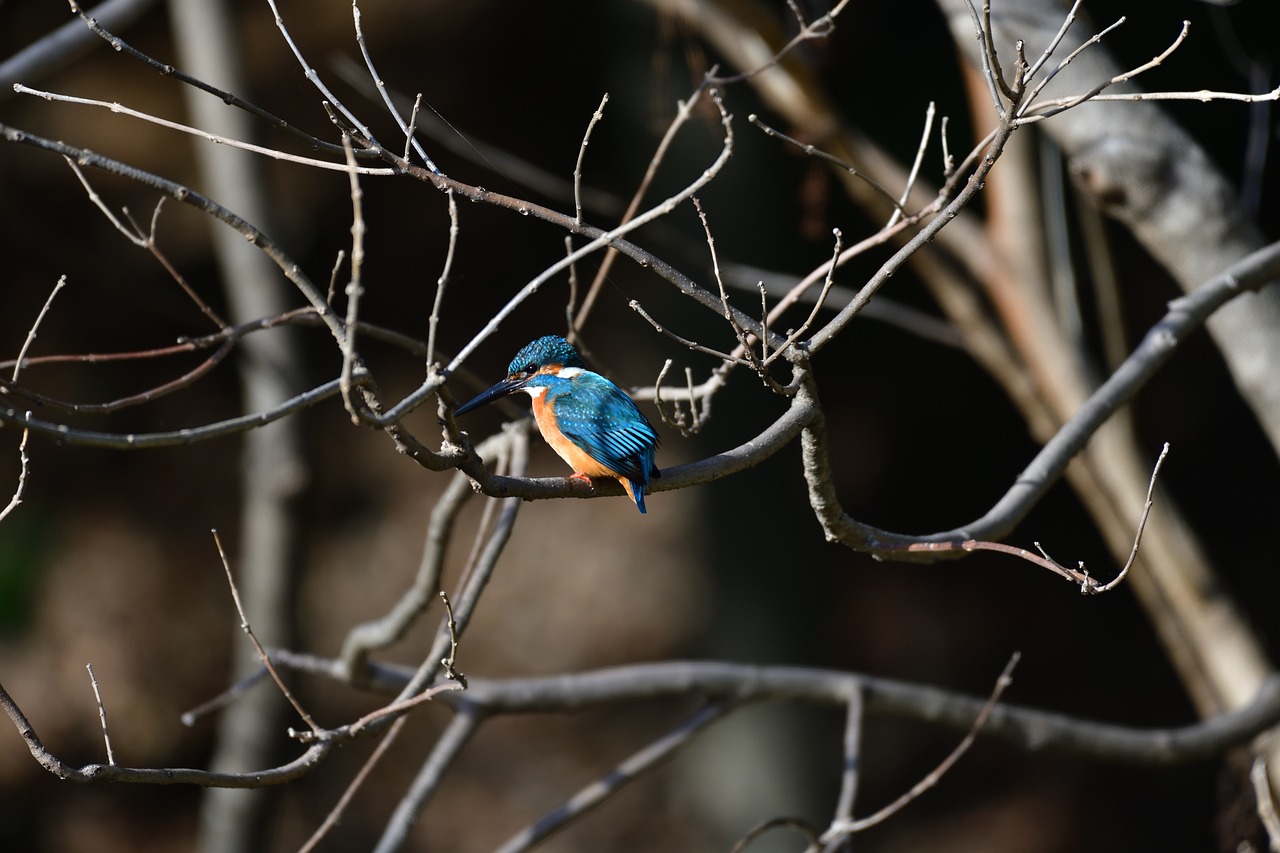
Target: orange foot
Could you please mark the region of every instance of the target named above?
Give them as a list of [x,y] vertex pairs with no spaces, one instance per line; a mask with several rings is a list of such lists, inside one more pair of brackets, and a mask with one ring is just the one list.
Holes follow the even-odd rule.
[[587,475],[581,472],[575,472],[566,479],[579,480],[594,486],[592,479]]

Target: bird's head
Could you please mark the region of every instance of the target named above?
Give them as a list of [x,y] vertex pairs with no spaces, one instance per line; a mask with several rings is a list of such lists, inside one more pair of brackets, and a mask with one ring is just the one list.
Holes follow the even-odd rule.
[[544,336],[530,343],[520,350],[509,365],[507,377],[484,391],[455,410],[455,416],[464,414],[501,397],[529,388],[531,380],[540,375],[557,375],[566,368],[577,370],[585,369],[585,364],[576,349],[562,336]]

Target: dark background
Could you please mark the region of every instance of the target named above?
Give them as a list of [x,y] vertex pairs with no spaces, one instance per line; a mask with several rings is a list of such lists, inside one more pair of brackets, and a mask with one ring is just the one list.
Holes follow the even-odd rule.
[[[643,519],[624,500],[530,502],[462,650],[470,676],[525,676],[672,657],[843,668],[984,695],[1014,649],[1023,655],[1008,701],[1143,728],[1189,724],[1196,716],[1129,593],[1090,598],[1027,564],[987,554],[933,566],[882,564],[825,542],[808,506],[795,445],[757,468],[699,489],[654,494]],[[104,758],[85,662],[101,679],[120,762],[142,766],[205,766],[214,725],[183,729],[176,717],[225,685],[231,643],[242,642],[208,529],[236,542],[239,440],[128,454],[33,440],[26,503],[0,527],[0,676],[55,754],[76,765]],[[697,38],[640,3],[393,3],[363,2],[365,34],[388,86],[423,97],[467,139],[484,140],[568,180],[587,121],[606,91],[611,100],[589,146],[585,182],[622,200],[632,192],[679,98],[687,98],[708,55]],[[859,520],[909,534],[951,528],[979,516],[1001,495],[1038,448],[1001,391],[966,355],[862,319],[816,360],[843,504]],[[982,740],[934,791],[858,841],[863,850],[1205,850],[1240,840],[1238,774],[1226,761],[1151,770],[1022,753]],[[13,357],[57,277],[70,279],[35,344],[42,354],[117,351],[161,345],[209,327],[153,260],[109,228],[59,157],[12,144],[0,149],[0,355]],[[551,850],[725,849],[757,821],[793,813],[823,825],[835,806],[843,719],[832,710],[759,706],[721,724],[679,757],[546,846]],[[335,655],[349,626],[386,610],[416,569],[425,516],[446,479],[412,466],[380,435],[353,428],[336,401],[301,416],[309,460],[307,559],[297,597],[302,649]],[[1175,448],[1163,476],[1260,634],[1274,643],[1276,462],[1204,336],[1197,336],[1138,398],[1132,412],[1153,460],[1163,440]],[[482,731],[417,827],[424,849],[488,850],[677,721],[682,708],[661,705],[498,721]],[[734,160],[702,195],[721,260],[802,275],[829,257],[832,226],[854,240],[875,230],[824,168],[751,129],[744,117],[764,110],[748,86],[726,92],[739,138]],[[953,45],[934,6],[916,1],[852,5],[829,42],[806,49],[847,120],[907,161],[928,101],[953,118],[952,143],[968,134]],[[0,735],[0,846],[17,850],[181,850],[193,846],[198,790],[70,785],[43,773],[14,734]],[[1231,56],[1271,62],[1277,19],[1271,4],[1247,1],[1223,10],[1192,2],[1086,4],[1097,22],[1130,16],[1107,46],[1130,65],[1146,61],[1192,20],[1192,39],[1144,84],[1151,89],[1265,90],[1242,78]],[[366,318],[424,338],[448,227],[443,196],[416,181],[367,179]],[[563,255],[562,233],[544,223],[466,203],[440,346],[454,352],[525,282]],[[630,263],[617,264],[585,336],[596,366],[627,385],[651,384],[665,357],[703,377],[713,363],[660,337],[625,305],[633,297],[679,334],[728,348],[724,324]],[[98,109],[9,96],[0,105],[0,121],[91,149],[198,187],[189,138]],[[347,176],[264,161],[274,220],[263,226],[320,282],[351,238]],[[281,42],[265,3],[239,3],[249,99],[318,134],[333,137],[316,95]],[[959,734],[877,717],[868,723],[857,812],[865,815],[905,791],[952,748]],[[30,84],[184,119],[179,85],[100,45],[63,71]],[[339,81],[335,57],[359,60],[346,3],[292,3],[281,9],[299,45],[348,105],[395,138],[381,107]],[[447,714],[428,708],[349,813],[327,849],[368,849]],[[664,426],[660,466],[699,459],[746,441],[783,410],[748,375],[735,375],[705,432],[689,439]],[[1068,486],[1056,487],[1009,539],[1108,577],[1117,569]],[[149,431],[191,426],[238,414],[237,376],[230,362],[188,391],[119,415],[73,419],[86,428]],[[348,748],[273,804],[271,849],[293,849],[318,824],[369,749]],[[101,401],[152,386],[196,362],[32,368],[23,382],[62,399]],[[547,285],[467,365],[491,382],[526,340],[563,330],[564,278]],[[1136,340],[1178,290],[1119,228],[1112,228],[1131,339]],[[204,220],[169,203],[158,230],[162,249],[206,300],[222,307]],[[1170,106],[1228,174],[1239,178],[1249,108],[1236,104]],[[706,245],[688,205],[635,239],[699,280],[710,282]],[[683,133],[650,199],[681,188],[715,158],[720,134],[706,113]],[[67,17],[60,3],[0,2],[0,55],[8,56]],[[532,194],[514,177],[426,145],[449,176],[571,212],[572,202]],[[351,719],[374,702],[328,683],[302,682],[304,699],[329,724]],[[108,203],[149,221],[154,194],[108,175],[89,175]],[[422,367],[396,352],[373,350],[371,360],[388,392],[415,387]],[[125,36],[162,62],[175,58],[162,6]],[[326,332],[304,334],[310,383],[336,376],[339,358]],[[921,284],[902,274],[884,296],[936,314]],[[1264,170],[1259,220],[1276,234],[1275,169]],[[465,516],[450,581],[465,558],[479,506]],[[391,656],[414,663],[429,633],[421,629]],[[532,473],[563,474],[559,460],[538,445]],[[17,452],[0,451],[0,482],[15,482]],[[261,127],[258,142],[300,151],[298,143]],[[882,254],[844,272],[842,283],[855,287]],[[470,418],[473,437],[498,424],[496,411]],[[752,849],[802,849],[781,832]],[[429,439],[432,414],[421,412],[412,425]]]

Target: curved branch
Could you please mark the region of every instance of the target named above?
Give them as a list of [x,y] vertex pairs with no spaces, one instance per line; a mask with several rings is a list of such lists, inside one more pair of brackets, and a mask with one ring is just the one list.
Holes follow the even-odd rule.
[[[904,552],[912,544],[1001,538],[1014,528],[1062,475],[1070,461],[1116,410],[1132,399],[1177,350],[1182,340],[1201,327],[1214,312],[1238,295],[1256,289],[1280,277],[1280,241],[1252,254],[1187,295],[1171,302],[1167,314],[1151,328],[1135,350],[1040,451],[1005,494],[986,514],[965,526],[919,537],[885,531],[857,521],[843,512],[829,474],[826,436],[820,410],[815,411],[815,422],[803,431],[802,446],[806,479],[810,486],[810,502],[829,539],[879,556],[916,561],[931,561],[947,554],[957,556],[959,552]],[[796,399],[817,396],[811,378]]]
[[19,707],[0,684],[0,704],[17,728],[37,762],[52,774],[63,780],[81,783],[104,781],[157,785],[190,784],[203,787],[240,788],[259,788],[283,784],[305,775],[315,768],[333,748],[334,742],[316,742],[301,755],[286,764],[264,770],[245,773],[227,773],[181,768],[134,768],[113,764],[91,764],[76,768],[60,760],[47,749]]
[[[986,700],[931,686],[831,669],[679,660],[612,667],[544,677],[505,679],[470,678],[467,691],[442,694],[440,701],[452,707],[469,707],[486,715],[572,712],[605,705],[665,698],[684,699],[705,694],[733,702],[786,701],[846,707],[856,691],[861,693],[865,713],[901,717],[964,731],[971,727]],[[1251,702],[1237,710],[1184,727],[1144,729],[1078,719],[1066,715],[1009,704],[998,705],[981,732],[1027,751],[1051,750],[1094,760],[1166,766],[1212,758],[1280,723],[1280,674],[1265,678]],[[312,656],[272,651],[272,659],[279,665],[332,678],[342,676],[337,662]],[[370,687],[384,693],[396,692],[410,679],[411,671],[401,666],[378,664]]]

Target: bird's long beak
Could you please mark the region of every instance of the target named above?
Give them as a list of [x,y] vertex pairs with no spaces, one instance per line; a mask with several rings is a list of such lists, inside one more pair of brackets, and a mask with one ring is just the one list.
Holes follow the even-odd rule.
[[527,378],[520,378],[508,377],[487,389],[455,410],[454,415],[458,416],[466,413],[497,399],[519,390],[527,383]]

